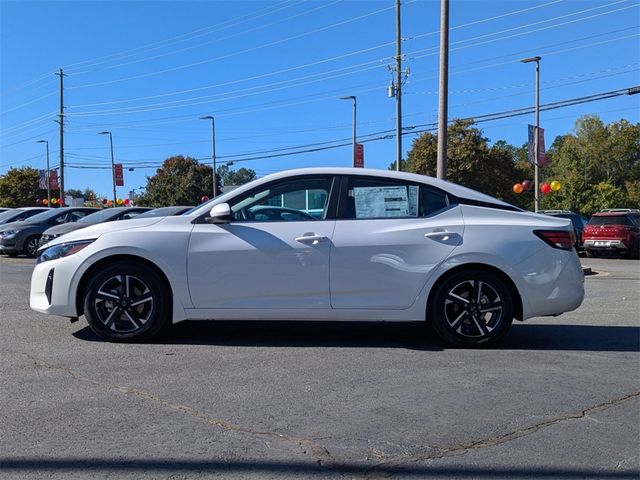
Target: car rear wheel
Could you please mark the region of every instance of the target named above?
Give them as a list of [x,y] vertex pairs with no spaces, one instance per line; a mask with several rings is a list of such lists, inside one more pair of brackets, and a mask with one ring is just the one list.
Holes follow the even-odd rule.
[[27,257],[32,258],[36,258],[37,252],[39,245],[39,236],[34,235],[28,238],[24,243],[23,252]]
[[141,264],[119,262],[100,270],[92,276],[86,289],[84,300],[84,312],[88,323],[93,332],[102,338],[111,341],[130,341],[147,339],[158,333],[169,322],[170,312],[169,292],[156,273]]
[[509,288],[497,275],[481,270],[460,271],[451,275],[442,282],[434,293],[429,310],[429,317],[438,336],[449,345],[473,347],[484,347],[494,344],[506,335],[513,321],[513,300]]

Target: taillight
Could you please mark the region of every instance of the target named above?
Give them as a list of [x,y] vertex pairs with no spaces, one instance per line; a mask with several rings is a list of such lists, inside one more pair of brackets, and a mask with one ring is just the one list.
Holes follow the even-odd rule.
[[544,230],[534,230],[534,234],[540,238],[552,247],[567,250],[572,250],[575,243],[575,235],[573,231]]

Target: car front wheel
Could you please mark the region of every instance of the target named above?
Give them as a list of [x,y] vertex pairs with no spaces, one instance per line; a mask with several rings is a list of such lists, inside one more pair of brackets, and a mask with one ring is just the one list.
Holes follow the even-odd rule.
[[102,338],[111,341],[130,341],[146,339],[156,334],[168,323],[170,315],[168,290],[158,278],[157,273],[139,263],[117,262],[96,272],[89,281],[84,298],[84,313],[88,323],[93,332]]
[[492,273],[480,270],[460,271],[449,276],[439,285],[434,293],[429,310],[429,317],[438,336],[448,344],[457,346],[480,347],[492,345],[506,335],[513,321],[513,301],[510,290],[500,278]]
[[37,254],[38,247],[39,247],[39,236],[31,236],[24,242],[23,252],[27,257],[31,258],[35,258]]

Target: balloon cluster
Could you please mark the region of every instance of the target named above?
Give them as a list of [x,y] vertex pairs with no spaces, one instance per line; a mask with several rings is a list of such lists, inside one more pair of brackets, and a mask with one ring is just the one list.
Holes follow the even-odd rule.
[[[116,205],[120,206],[124,205],[127,206],[131,205],[131,203],[130,199],[126,198],[126,199],[117,198],[115,202]],[[105,198],[102,199],[102,204],[108,207],[112,207],[114,204],[114,202]]]
[[[47,198],[42,199],[38,198],[37,200],[36,198],[36,204],[39,205],[49,205],[49,202]],[[50,202],[52,206],[53,205],[60,204],[61,207],[62,205],[62,200],[55,197],[52,197]]]
[[[556,192],[560,190],[561,184],[556,180],[552,180],[554,181],[542,183],[540,186],[540,192],[546,195],[552,192]],[[529,180],[525,180],[520,183],[513,184],[513,190],[516,194],[520,194],[530,189],[531,187],[531,183]]]

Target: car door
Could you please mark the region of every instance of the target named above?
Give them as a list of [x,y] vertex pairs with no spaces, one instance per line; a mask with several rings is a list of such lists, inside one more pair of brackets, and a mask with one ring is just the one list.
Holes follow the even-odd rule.
[[330,308],[329,287],[329,254],[335,219],[329,208],[334,180],[332,175],[314,175],[272,181],[233,199],[228,202],[234,218],[229,224],[196,223],[192,231],[188,253],[188,278],[191,297],[195,308],[249,308],[253,309]]
[[330,273],[331,301],[333,309],[406,309],[412,305],[434,269],[463,241],[464,225],[459,207],[450,204],[446,192],[432,187],[390,179],[356,175],[343,178],[340,196],[340,205],[332,242]]

